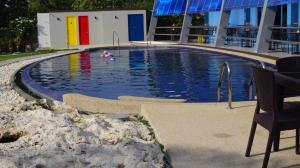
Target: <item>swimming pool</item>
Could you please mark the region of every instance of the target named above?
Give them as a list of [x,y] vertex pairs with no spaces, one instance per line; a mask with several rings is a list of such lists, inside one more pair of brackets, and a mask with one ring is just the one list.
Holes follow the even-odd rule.
[[[182,47],[124,47],[119,50],[115,49],[109,49],[114,55],[114,60],[104,58],[100,56],[104,49],[58,57],[32,64],[23,70],[22,75],[22,81],[32,88],[57,100],[62,100],[62,95],[66,93],[77,93],[97,97],[115,99],[119,96],[125,95],[156,98],[163,98],[186,99],[190,102],[213,102],[217,101],[217,85],[219,78],[219,70],[221,65],[225,62],[230,63],[232,74],[233,101],[244,101],[249,100],[248,95],[249,83],[252,76],[251,66],[259,63],[256,61],[220,53]],[[222,89],[222,101],[227,101],[227,79],[225,79]]]

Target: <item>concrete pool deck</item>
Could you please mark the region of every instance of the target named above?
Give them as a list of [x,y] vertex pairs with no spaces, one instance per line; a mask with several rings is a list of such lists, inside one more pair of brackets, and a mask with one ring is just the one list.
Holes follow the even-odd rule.
[[[171,163],[174,168],[221,168],[261,167],[265,149],[267,142],[268,131],[258,126],[250,158],[246,158],[244,155],[247,143],[255,107],[255,102],[241,102],[239,103],[234,103],[234,109],[227,110],[227,103],[179,104],[153,105],[142,105],[142,114],[150,123],[153,128],[158,139],[165,147],[167,152],[170,157]],[[269,162],[269,167],[278,167],[285,168],[300,167],[300,155],[295,155],[295,131],[282,132],[280,146],[283,151],[272,153]]]

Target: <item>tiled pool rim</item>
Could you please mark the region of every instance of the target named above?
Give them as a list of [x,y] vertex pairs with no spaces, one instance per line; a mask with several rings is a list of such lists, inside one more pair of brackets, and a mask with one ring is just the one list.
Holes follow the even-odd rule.
[[[44,99],[63,101],[63,95],[49,89],[45,88],[33,80],[30,76],[30,70],[37,64],[44,61],[58,57],[62,57],[67,55],[69,54],[63,54],[55,57],[47,58],[30,64],[26,66],[22,69],[19,72],[21,76],[21,81],[18,82],[21,82],[29,91],[29,92],[40,98],[46,98]],[[154,48],[177,48],[196,49],[200,51],[206,50],[201,46],[197,47],[193,46],[183,45],[175,45],[177,46],[171,45],[167,46],[163,45],[165,46],[136,46],[139,48],[149,48],[147,47]],[[237,57],[248,61],[257,62],[259,61],[253,58],[245,57],[237,54],[244,52],[238,52],[236,55],[234,50],[232,54],[222,52],[222,50],[218,51],[219,50],[210,51],[212,50],[207,50],[208,52],[221,54],[226,56],[233,57]],[[98,48],[88,49],[88,51],[96,50],[104,48],[106,49],[113,48],[115,47],[100,47]],[[122,46],[121,49],[124,48],[132,48],[132,46]],[[275,66],[269,63],[265,63],[273,67]],[[200,103],[202,102],[197,102]]]

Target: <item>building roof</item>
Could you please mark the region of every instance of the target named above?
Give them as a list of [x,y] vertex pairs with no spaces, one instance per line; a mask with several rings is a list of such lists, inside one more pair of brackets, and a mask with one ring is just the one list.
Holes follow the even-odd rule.
[[140,9],[142,8],[138,9],[139,8],[133,9],[126,9],[122,8],[120,9],[109,9],[93,10],[55,10],[47,12],[38,12],[41,13],[66,13],[71,12],[69,13],[73,12],[71,13],[78,12],[96,12],[111,11],[147,11],[147,9]]

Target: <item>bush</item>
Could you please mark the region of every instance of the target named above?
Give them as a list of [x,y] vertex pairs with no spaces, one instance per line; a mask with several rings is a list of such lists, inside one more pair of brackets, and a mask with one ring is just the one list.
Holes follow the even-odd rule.
[[19,17],[11,21],[9,26],[11,33],[11,37],[16,50],[19,51],[23,51],[25,50],[25,46],[28,45],[33,46],[36,42],[37,31],[36,28],[36,21],[35,19],[31,19],[24,17]]
[[5,28],[0,28],[0,53],[3,53],[12,52],[14,47],[13,46],[12,35],[9,29]]

